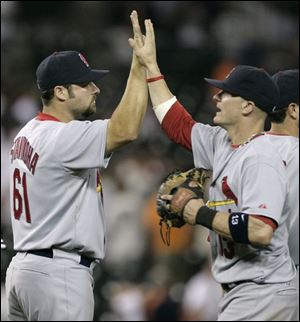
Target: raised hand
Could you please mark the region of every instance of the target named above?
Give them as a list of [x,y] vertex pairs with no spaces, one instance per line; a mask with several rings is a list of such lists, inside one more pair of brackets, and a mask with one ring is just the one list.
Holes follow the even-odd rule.
[[134,37],[129,39],[128,41],[139,61],[144,67],[148,67],[152,64],[156,64],[156,54],[155,37],[153,25],[150,19],[146,19],[145,22],[146,36],[143,36],[140,27],[137,12],[133,11],[130,16],[132,24]]

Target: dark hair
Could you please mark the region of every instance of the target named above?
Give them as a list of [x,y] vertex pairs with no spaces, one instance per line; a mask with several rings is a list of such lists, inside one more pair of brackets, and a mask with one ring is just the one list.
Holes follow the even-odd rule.
[[274,123],[279,123],[277,124],[283,123],[286,117],[287,113],[287,108],[283,108],[285,109],[281,109],[273,113],[268,114],[269,120]]
[[[54,96],[54,88],[41,92],[41,99],[44,105],[49,105]],[[72,84],[68,84],[64,85],[61,86],[65,87],[68,91],[70,95],[70,89]]]
[[43,91],[41,94],[41,98],[44,105],[48,105],[54,96],[54,89],[49,89],[51,90]]

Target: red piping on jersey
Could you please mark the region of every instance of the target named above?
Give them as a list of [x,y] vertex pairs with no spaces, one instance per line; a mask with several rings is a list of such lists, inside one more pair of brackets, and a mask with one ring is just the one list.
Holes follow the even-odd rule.
[[53,116],[50,115],[42,112],[38,113],[38,114],[36,118],[36,120],[43,121],[54,121],[61,122],[61,121]]
[[265,133],[269,135],[282,136],[291,136],[288,134],[284,134],[282,133],[270,132],[271,131]]
[[259,133],[249,139],[245,142],[240,144],[231,144],[231,147],[234,148],[238,148],[240,146],[250,142],[251,141],[256,138],[262,135],[264,135],[263,133]]
[[196,122],[191,116],[177,100],[169,110],[163,119],[161,126],[168,137],[173,141],[181,145],[188,150],[192,150],[191,135],[192,128]]
[[273,219],[260,215],[249,215],[251,216],[258,219],[262,221],[266,224],[270,225],[272,228],[274,232],[275,230],[276,229],[278,225],[277,224]]

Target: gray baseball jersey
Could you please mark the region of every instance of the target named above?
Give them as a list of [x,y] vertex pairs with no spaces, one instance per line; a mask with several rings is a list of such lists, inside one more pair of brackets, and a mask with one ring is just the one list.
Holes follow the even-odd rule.
[[216,200],[233,199],[235,204],[219,206],[215,210],[227,212],[242,212],[248,214],[260,215],[273,219],[278,225],[271,242],[267,247],[260,248],[233,242],[211,231],[211,241],[213,259],[212,272],[216,280],[220,283],[230,283],[245,280],[249,280],[259,283],[279,283],[291,281],[295,275],[295,269],[290,258],[287,244],[288,236],[288,225],[287,220],[289,215],[286,195],[288,190],[287,181],[284,164],[272,145],[263,143],[258,136],[246,144],[238,146],[232,146],[227,132],[221,128],[197,123],[192,127],[192,146],[195,166],[213,170],[212,184],[210,190],[210,200]]
[[41,112],[38,117],[30,121],[17,135],[10,153],[11,175],[11,209],[14,240],[14,250],[22,251],[55,247],[69,251],[75,251],[88,257],[103,258],[105,251],[105,232],[104,213],[99,168],[107,166],[109,159],[105,158],[106,132],[108,120],[86,121],[72,121],[68,123],[63,123]]
[[286,166],[287,175],[288,179],[289,191],[288,197],[290,210],[290,215],[288,219],[289,235],[288,243],[289,247],[290,254],[296,265],[299,265],[299,138],[291,136],[283,135],[278,135],[267,131],[265,135],[260,140],[266,140],[274,146],[276,150],[281,156]]

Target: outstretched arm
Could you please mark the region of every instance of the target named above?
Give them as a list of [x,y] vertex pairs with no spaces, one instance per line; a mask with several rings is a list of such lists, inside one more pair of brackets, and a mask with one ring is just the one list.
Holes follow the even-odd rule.
[[[136,55],[133,53],[132,63],[125,91],[119,104],[113,113],[108,125],[106,144],[106,155],[112,152],[116,149],[136,139],[138,135],[144,117],[148,102],[148,91],[146,81],[146,74],[144,69],[137,59]],[[137,28],[133,28],[134,38],[137,43],[142,41],[142,35]],[[134,11],[131,15],[131,20],[138,14]]]
[[[146,35],[143,39],[143,42],[139,42],[134,39],[129,39],[129,42],[140,62],[146,69],[147,74],[147,78],[154,78],[161,75],[161,74],[156,58],[156,52],[155,37],[153,25],[150,19],[145,19],[145,25]],[[174,96],[170,91],[164,79],[161,79],[156,81],[148,83],[150,95],[153,106],[156,106],[170,99]],[[140,31],[139,21],[137,15],[132,17],[132,21],[133,29],[137,29]]]
[[[156,57],[156,50],[154,29],[151,20],[147,19],[145,22],[146,35],[143,39],[143,41],[138,41],[135,39],[129,39],[129,42],[140,62],[146,69],[148,85],[150,95],[154,111],[165,132],[170,139],[188,149],[191,150],[191,130],[195,122],[190,115],[176,99],[169,89],[164,79],[161,74]],[[133,15],[132,20],[133,29],[137,29],[141,34],[138,17]]]

